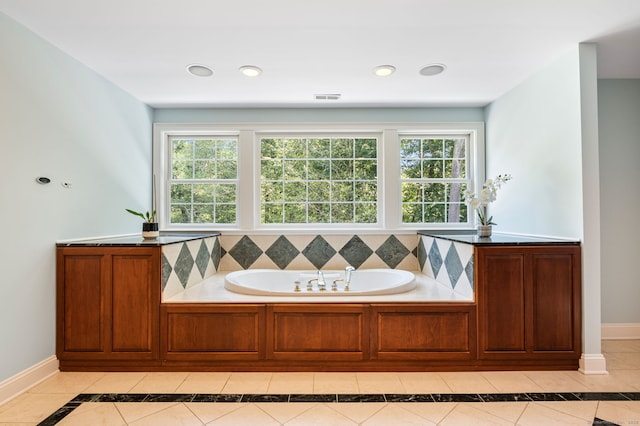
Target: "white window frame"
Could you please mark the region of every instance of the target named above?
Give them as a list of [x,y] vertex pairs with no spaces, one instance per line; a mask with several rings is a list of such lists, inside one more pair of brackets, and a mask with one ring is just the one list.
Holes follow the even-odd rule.
[[[473,229],[475,225],[475,215],[469,214],[469,223],[415,224],[402,224],[400,164],[400,138],[404,135],[440,136],[445,135],[468,135],[469,141],[467,156],[469,176],[474,183],[483,182],[485,178],[484,122],[424,123],[390,123],[240,123],[218,124],[184,124],[156,123],[153,130],[153,171],[154,187],[153,200],[161,230],[168,231],[223,231],[227,234],[273,234],[277,232],[308,234],[323,232],[339,234],[349,234],[354,232],[383,233],[393,232],[410,233],[422,229]],[[378,141],[378,224],[260,224],[260,155],[259,136],[267,134],[290,134],[294,133],[317,134],[381,135]],[[170,147],[169,140],[171,136],[234,136],[238,137],[238,169],[237,224],[172,224],[168,227],[170,189],[167,184],[166,175],[170,157]]]

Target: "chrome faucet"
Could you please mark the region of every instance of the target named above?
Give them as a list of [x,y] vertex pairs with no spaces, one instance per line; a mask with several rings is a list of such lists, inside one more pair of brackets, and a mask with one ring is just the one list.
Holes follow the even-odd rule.
[[344,291],[349,291],[349,287],[351,282],[352,274],[356,269],[353,266],[349,265],[345,268],[345,284]]
[[322,271],[318,269],[317,274],[317,282],[318,290],[321,291],[325,291],[326,289],[326,283],[324,275]]

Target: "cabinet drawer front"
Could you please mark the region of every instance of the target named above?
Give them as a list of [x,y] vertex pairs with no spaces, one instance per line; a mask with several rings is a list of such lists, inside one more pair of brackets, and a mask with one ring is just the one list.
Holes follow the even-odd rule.
[[469,359],[475,356],[475,308],[471,306],[424,306],[420,308],[400,306],[375,306],[373,310],[372,331],[372,359]]
[[168,352],[257,352],[259,348],[258,329],[259,325],[257,313],[169,313],[168,318]]
[[368,336],[365,332],[365,312],[362,306],[356,307],[345,305],[308,306],[304,307],[294,306],[277,306],[271,309],[268,317],[270,321],[267,349],[267,357],[274,359],[309,360],[354,360],[363,359],[368,345]]

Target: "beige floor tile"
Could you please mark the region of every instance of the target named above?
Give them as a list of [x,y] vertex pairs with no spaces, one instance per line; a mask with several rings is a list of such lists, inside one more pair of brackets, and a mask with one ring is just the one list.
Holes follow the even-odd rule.
[[314,386],[313,393],[318,394],[355,394],[359,393],[358,381],[355,373],[328,372],[326,373],[314,373]]
[[222,393],[231,394],[262,394],[267,392],[272,375],[272,373],[250,373],[240,372],[238,373],[232,373],[226,383],[222,390]]
[[154,372],[152,373],[147,373],[130,391],[130,393],[176,393],[177,389],[185,380],[188,374],[185,372],[164,372],[160,373]]
[[438,425],[447,426],[451,426],[458,425],[462,426],[475,425],[513,425],[514,423],[486,412],[476,407],[480,404],[463,403],[459,403]]
[[581,374],[575,379],[588,388],[588,391],[619,392],[634,392],[640,390],[640,370],[612,370],[606,375],[583,375]]
[[493,386],[480,373],[466,372],[454,372],[450,373],[439,373],[439,374],[451,390],[455,393],[495,393],[499,391]]
[[472,406],[477,409],[485,412],[494,416],[515,424],[524,411],[528,404],[528,402],[491,402],[487,403],[473,404]]
[[61,426],[98,426],[102,425],[109,426],[117,426],[126,425],[125,421],[113,403],[83,403],[57,424]]
[[[583,426],[592,424],[596,410],[597,402],[568,402],[548,403],[540,403],[534,402],[528,404],[518,421],[518,426],[538,426],[543,425],[548,426],[559,425],[557,426],[572,425],[576,425]],[[568,405],[574,405],[573,408]]]
[[599,419],[621,425],[636,425],[640,424],[640,401],[603,401],[598,404],[596,415]]
[[609,353],[605,355],[608,370],[629,369],[640,369],[640,353],[634,352],[619,352],[615,353]]
[[394,373],[356,373],[356,377],[360,393],[365,394],[390,393],[405,393],[405,389],[398,375]]
[[387,405],[386,403],[337,403],[329,405],[330,408],[338,412],[353,421],[359,424],[365,421],[373,416]]
[[107,373],[85,389],[84,388],[83,393],[127,393],[141,381],[145,377],[147,373],[141,372],[116,372],[112,373]]
[[394,403],[394,404],[433,423],[437,424],[449,414],[454,409],[457,404],[453,402],[439,403],[426,403],[412,402],[410,403]]
[[243,404],[233,403],[216,402],[214,403],[185,403],[184,405],[190,410],[205,424],[217,419],[238,409],[242,408]]
[[37,394],[25,393],[8,402],[0,407],[0,423],[25,422],[39,422],[45,419],[50,415],[63,406],[69,401],[74,398],[77,394]]
[[198,417],[183,404],[177,404],[158,412],[150,415],[133,422],[130,422],[129,425],[134,426],[174,426],[178,425],[185,426],[200,426],[204,424]]
[[604,354],[610,353],[629,352],[640,352],[640,340],[603,340],[601,348]]
[[29,390],[29,393],[43,393],[47,394],[58,393],[82,393],[90,386],[105,375],[105,373],[77,372],[59,372],[33,388]]
[[295,393],[300,394],[308,394],[313,393],[314,381],[314,373],[310,372],[284,372],[280,373],[273,373],[266,393],[275,394],[291,394]]
[[303,413],[320,404],[317,403],[255,403],[254,405],[272,417],[277,421],[283,424],[299,416]]
[[402,383],[406,393],[451,393],[452,390],[438,373],[428,372],[416,372],[414,373],[397,373],[398,376]]
[[400,424],[403,425],[418,425],[423,426],[432,425],[436,425],[436,423],[431,422],[424,418],[404,409],[400,406],[396,404],[388,404],[372,416],[367,420],[360,424],[364,426],[384,426]]
[[208,423],[208,425],[223,425],[227,426],[231,425],[236,426],[262,426],[281,425],[276,420],[253,404],[241,404],[242,406],[238,409],[231,412]]
[[543,389],[529,378],[525,373],[508,371],[506,372],[485,372],[481,374],[492,386],[502,393],[513,393],[536,392],[543,392]]
[[324,426],[328,425],[337,426],[353,426],[358,424],[330,407],[334,404],[319,404],[314,407],[304,412],[295,418],[285,423],[288,426],[315,426],[313,425]]
[[129,423],[139,420],[143,418],[157,413],[180,404],[176,402],[124,402],[114,404],[116,408],[120,413],[126,422]]
[[176,390],[176,393],[220,393],[226,384],[231,374],[226,372],[196,372],[189,374]]
[[528,371],[524,373],[528,378],[542,389],[542,392],[586,392],[590,391],[589,387],[578,381],[579,376],[584,376],[583,374],[576,371]]

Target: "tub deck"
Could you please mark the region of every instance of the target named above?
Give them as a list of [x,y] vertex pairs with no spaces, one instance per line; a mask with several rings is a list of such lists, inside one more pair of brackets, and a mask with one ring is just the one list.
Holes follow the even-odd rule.
[[474,294],[468,290],[464,292],[451,289],[420,272],[412,271],[415,275],[417,284],[415,289],[403,293],[384,295],[372,295],[350,296],[343,293],[327,296],[275,296],[249,295],[232,292],[224,287],[226,272],[220,272],[177,294],[163,299],[163,303],[381,303],[388,302],[392,303],[465,302],[474,302]]

